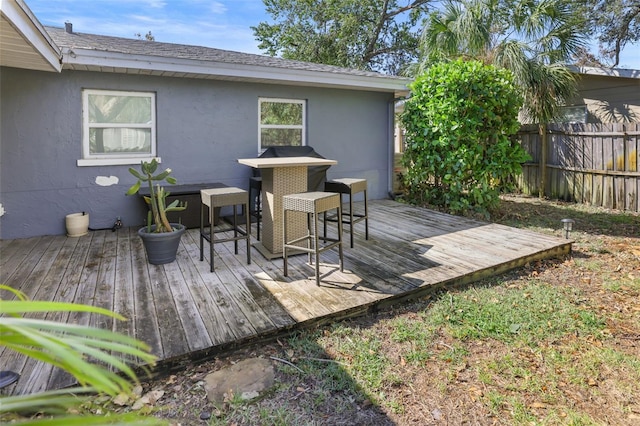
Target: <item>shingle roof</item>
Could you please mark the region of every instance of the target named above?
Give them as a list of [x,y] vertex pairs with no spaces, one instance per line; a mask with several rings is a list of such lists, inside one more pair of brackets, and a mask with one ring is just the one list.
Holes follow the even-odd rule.
[[59,47],[71,49],[83,49],[125,54],[143,55],[161,58],[170,58],[213,62],[220,63],[279,68],[290,70],[309,71],[365,77],[399,79],[398,77],[373,72],[343,68],[334,66],[286,59],[262,55],[244,53],[207,47],[159,42],[74,32],[68,33],[62,28],[46,26],[46,30]]

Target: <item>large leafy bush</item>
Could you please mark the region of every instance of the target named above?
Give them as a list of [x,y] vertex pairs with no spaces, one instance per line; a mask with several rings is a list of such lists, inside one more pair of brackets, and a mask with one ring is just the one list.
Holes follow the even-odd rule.
[[522,100],[516,89],[509,71],[484,65],[478,61],[459,61],[437,63],[429,68],[410,85],[412,95],[405,103],[401,119],[406,132],[406,147],[403,159],[405,168],[404,183],[408,200],[415,203],[441,206],[453,213],[461,213],[470,208],[485,213],[496,207],[499,202],[499,191],[514,174],[521,173],[521,165],[527,158],[527,154],[515,140],[514,136],[520,127],[517,117]]

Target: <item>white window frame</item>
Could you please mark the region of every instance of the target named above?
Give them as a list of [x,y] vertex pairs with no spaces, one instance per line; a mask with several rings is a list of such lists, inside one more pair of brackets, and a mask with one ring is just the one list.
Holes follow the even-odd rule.
[[[262,147],[262,129],[297,129],[301,130],[301,146],[306,146],[306,123],[307,119],[306,108],[307,101],[303,99],[273,98],[259,97],[258,114],[258,152],[261,153],[267,149]],[[302,105],[302,125],[276,125],[272,124],[270,125],[262,124],[261,120],[262,102],[277,103],[285,103],[298,104]]]
[[[82,158],[77,160],[77,166],[84,166],[125,165],[139,164],[142,161],[150,161],[155,157],[159,162],[160,160],[157,156],[157,150],[156,127],[157,123],[156,114],[156,94],[151,92],[125,91],[94,89],[82,89],[83,128],[82,139]],[[117,96],[140,97],[150,98],[151,116],[151,122],[147,124],[115,123],[98,123],[89,124],[89,95],[104,95]],[[133,128],[150,129],[151,135],[151,152],[139,154],[129,153],[99,154],[90,154],[90,129],[107,125],[111,128]]]

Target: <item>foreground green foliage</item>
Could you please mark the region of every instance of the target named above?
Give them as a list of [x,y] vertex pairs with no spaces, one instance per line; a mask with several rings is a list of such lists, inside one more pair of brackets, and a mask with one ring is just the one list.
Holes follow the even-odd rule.
[[[63,323],[44,319],[45,314],[55,312],[60,313],[81,312],[108,316],[120,320],[125,320],[122,316],[98,307],[68,303],[28,300],[24,294],[5,285],[0,285],[0,291],[14,295],[15,300],[0,300],[0,325],[1,345],[13,351],[60,368],[73,375],[80,385],[79,387],[30,395],[9,396],[0,398],[0,420],[14,418],[13,424],[44,424],[49,425],[114,424],[141,420],[133,415],[89,418],[85,416],[72,416],[63,414],[68,408],[79,404],[82,400],[78,395],[93,393],[102,393],[113,397],[121,393],[131,393],[133,384],[138,382],[137,375],[130,365],[123,361],[123,356],[136,361],[142,365],[154,365],[156,357],[150,353],[146,344],[133,338],[106,330],[69,323]],[[34,419],[23,418],[19,420],[14,419],[17,413],[40,414],[44,413],[55,414]],[[158,420],[150,419],[143,424],[158,424]]]
[[407,170],[404,181],[409,201],[417,203],[441,206],[453,213],[461,213],[471,208],[481,212],[486,212],[496,207],[500,191],[512,176],[521,172],[521,163],[526,160],[528,154],[512,139],[520,126],[517,117],[521,99],[514,87],[511,74],[507,71],[483,65],[478,61],[440,63],[431,67],[411,84],[412,97],[405,102],[402,122],[406,132],[406,145],[403,161]]

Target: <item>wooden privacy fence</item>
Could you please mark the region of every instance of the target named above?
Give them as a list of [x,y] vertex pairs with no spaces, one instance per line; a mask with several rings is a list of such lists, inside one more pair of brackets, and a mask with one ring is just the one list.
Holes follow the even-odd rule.
[[544,195],[554,198],[622,210],[640,212],[640,174],[638,167],[640,156],[640,123],[613,123],[611,124],[551,124],[547,129],[546,155],[543,155],[543,145],[536,125],[523,126],[519,134],[523,148],[531,155],[532,159],[523,166],[523,174],[518,178],[518,186],[526,194],[540,194],[541,180],[544,186]]

